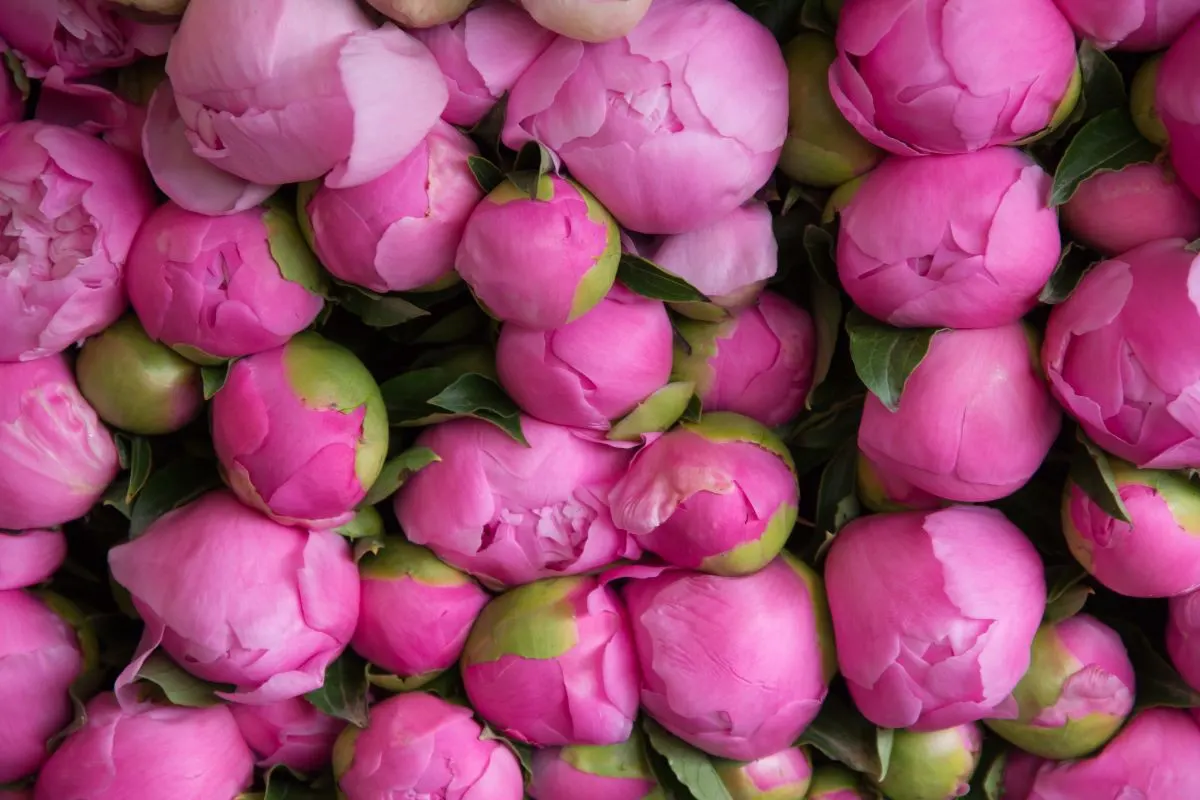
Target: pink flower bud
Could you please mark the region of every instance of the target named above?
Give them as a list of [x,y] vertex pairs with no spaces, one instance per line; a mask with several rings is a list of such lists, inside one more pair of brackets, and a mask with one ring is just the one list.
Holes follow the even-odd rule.
[[68,737],[39,774],[34,800],[161,800],[168,797],[177,800],[233,800],[250,787],[253,779],[253,756],[240,734],[229,709],[222,705],[198,708],[146,704],[124,710],[112,693],[102,693],[88,704],[86,726]]
[[718,760],[714,765],[732,800],[805,800],[812,775],[811,760],[806,750],[800,747],[791,747],[747,763]]
[[474,574],[490,586],[514,586],[547,577],[587,572],[622,558],[638,558],[641,550],[611,520],[607,496],[629,464],[629,452],[586,438],[569,429],[522,416],[521,422],[528,448],[487,422],[471,419],[452,420],[423,430],[415,444],[429,448],[441,458],[411,477],[395,496],[395,513],[409,541],[429,547],[447,563]]
[[351,644],[358,653],[375,665],[413,683],[421,683],[454,666],[460,657],[472,626],[489,597],[472,579],[440,561],[427,549],[409,544],[398,537],[387,537],[379,553],[365,555],[360,562],[361,598],[358,621]]
[[254,752],[260,757],[259,765],[266,768],[281,764],[303,773],[315,773],[325,768],[331,762],[335,740],[346,726],[343,721],[320,712],[312,704],[301,698],[295,697],[260,705],[234,703],[229,706],[242,736]]
[[586,42],[600,43],[623,37],[630,33],[646,14],[650,6],[650,0],[563,0],[520,0],[521,4],[540,25],[563,36]]
[[1194,688],[1200,687],[1200,593],[1194,592],[1172,597],[1169,603],[1169,614],[1166,635],[1166,644],[1171,660],[1186,682]]
[[454,20],[434,27],[412,31],[413,35],[428,47],[445,77],[449,90],[449,100],[441,118],[455,125],[471,127],[481,120],[555,38],[553,33],[537,23],[516,4],[499,0],[491,0],[476,5]]
[[311,332],[295,336],[285,345],[235,362],[223,387],[212,400],[212,438],[225,480],[242,501],[281,521],[316,527],[332,527],[349,521],[380,473],[387,451],[389,437],[386,413],[378,385],[366,367],[348,350]]
[[200,363],[210,363],[276,348],[312,323],[323,306],[320,267],[304,243],[293,217],[278,208],[259,207],[228,216],[215,217],[189,212],[170,202],[156,210],[142,228],[130,256],[128,280],[129,298],[148,335]]
[[98,500],[119,471],[118,455],[113,440],[79,390],[63,356],[55,355],[24,363],[0,364],[0,529],[14,530],[56,526],[83,516]]
[[528,788],[529,796],[535,800],[661,800],[662,794],[648,760],[644,738],[635,726],[630,738],[623,742],[605,746],[586,745],[539,749],[534,752],[531,768],[532,774]]
[[985,507],[953,506],[944,510],[873,515],[855,520],[842,529],[829,552],[825,571],[839,664],[857,706],[870,721],[884,727],[931,731],[985,718],[1014,718],[1018,709],[1010,694],[1030,664],[1030,649],[1045,608],[1046,592],[1042,562],[1028,539],[998,511]]
[[34,773],[48,758],[47,741],[70,722],[74,711],[67,691],[84,666],[79,639],[72,627],[33,594],[20,590],[0,591],[0,705],[7,710],[5,724],[0,727],[0,783],[14,782]]
[[1115,256],[1155,240],[1177,238],[1190,240],[1200,237],[1200,202],[1160,164],[1136,164],[1116,172],[1100,172],[1085,180],[1062,210],[1064,224],[1079,241],[1109,256]]
[[1188,288],[1200,267],[1200,256],[1187,251],[1185,240],[1163,240],[1139,247],[1093,268],[1065,302],[1051,309],[1041,356],[1055,396],[1100,447],[1143,468],[1170,469],[1200,466],[1200,410],[1193,408],[1192,398],[1200,373],[1200,353],[1190,346],[1200,334],[1200,311]]
[[[147,626],[150,643],[159,643],[178,664],[204,680],[235,685],[237,691],[220,696],[239,702],[261,704],[297,696],[322,686],[325,668],[342,652],[352,635],[359,607],[359,579],[345,540],[333,532],[304,530],[281,525],[243,505],[228,491],[215,491],[158,519],[140,537],[109,550],[109,564],[114,580],[127,589]],[[139,663],[135,661],[117,685],[126,684]]]
[[415,692],[393,696],[371,707],[370,723],[366,729],[347,728],[337,745],[334,764],[339,786],[347,800],[388,800],[399,797],[435,797],[447,800],[522,800],[524,779],[515,756],[504,744],[493,738],[485,738],[482,728],[473,719],[470,710],[425,693]]
[[49,579],[65,559],[67,548],[65,536],[58,530],[29,530],[12,534],[0,533],[0,590],[18,589],[37,584]]
[[890,158],[866,176],[842,213],[837,255],[839,278],[857,305],[876,318],[901,327],[989,328],[1013,323],[1035,306],[1039,294],[1060,259],[1061,242],[1055,210],[1046,204],[1052,178],[1026,154],[1014,148],[992,148],[975,153],[925,158]]
[[778,555],[795,522],[800,494],[792,460],[784,444],[762,424],[728,412],[705,414],[699,423],[681,425],[641,450],[609,497],[615,525],[634,535],[639,545],[674,565],[724,575],[755,573]]
[[626,614],[614,590],[592,577],[575,576],[540,581],[511,590],[488,603],[468,638],[462,661],[462,676],[469,699],[480,715],[507,735],[539,747],[583,744],[610,745],[629,739],[638,708],[638,675]]
[[818,766],[813,773],[807,800],[869,800],[869,796],[861,783],[860,776],[835,763]]
[[57,353],[114,322],[125,308],[122,273],[136,232],[153,207],[152,191],[144,173],[127,154],[76,130],[30,121],[0,129],[0,172],[6,177],[0,188],[0,230],[4,230],[5,246],[0,253],[0,362],[34,359]]
[[509,95],[503,141],[512,148],[536,139],[555,152],[577,180],[587,186],[624,226],[643,233],[681,233],[714,223],[750,199],[774,170],[787,132],[788,102],[787,69],[778,46],[767,29],[732,4],[721,0],[656,0],[640,23],[622,39],[593,45],[564,37],[556,39],[520,78]]
[[1200,14],[1169,49],[1160,68],[1156,89],[1156,104],[1159,115],[1168,135],[1171,164],[1185,186],[1196,196],[1200,198],[1200,85],[1195,76],[1200,73]]
[[817,336],[809,313],[776,293],[766,292],[755,303],[721,324],[679,320],[675,327],[683,341],[675,340],[675,377],[694,382],[705,412],[728,411],[748,416],[767,426],[778,426],[792,418],[802,409],[812,382]]
[[[448,91],[435,61],[424,45],[393,25],[377,27],[353,0],[277,0],[249,17],[241,0],[208,0],[190,6],[172,43],[166,64],[192,152],[235,175],[258,184],[282,184],[326,177],[330,186],[345,187],[368,182],[387,172],[416,147],[432,127],[447,103]],[[220,40],[220,53],[211,45]]]
[[1054,0],[1081,38],[1089,39],[1101,49],[1114,49],[1128,51],[1154,51],[1167,47],[1182,33],[1189,22],[1200,14],[1200,2],[1194,0]]
[[1015,142],[1038,133],[1065,119],[1074,107],[1080,85],[1073,30],[1051,0],[1013,0],[1002,5],[963,9],[947,0],[848,0],[840,14],[837,40],[841,54],[830,71],[830,87],[839,108],[866,139],[896,154],[963,153]]
[[818,712],[836,668],[822,580],[811,569],[785,554],[755,574],[733,578],[670,570],[655,578],[629,581],[621,591],[630,615],[642,677],[641,701],[644,709],[668,730],[702,750],[725,758],[754,761],[791,746]]
[[469,216],[457,255],[456,268],[485,309],[498,319],[541,330],[556,328],[581,317],[601,301],[613,284],[620,255],[619,229],[609,213],[580,185],[552,174],[539,177],[535,199],[523,194],[512,181],[505,181],[485,198]]
[[366,0],[369,5],[407,29],[421,29],[452,22],[462,16],[469,8],[472,0]]
[[984,736],[976,723],[967,723],[944,729],[925,732],[907,730],[895,731],[886,773],[878,787],[889,800],[951,800],[967,795],[970,790],[970,781],[978,764]]
[[663,303],[641,297],[617,284],[594,309],[564,326],[550,330],[539,330],[508,324],[502,327],[497,345],[496,366],[503,386],[525,412],[546,421],[574,427],[609,430],[611,421],[623,417],[670,380],[673,330]]
[[999,328],[976,330],[944,330],[933,336],[927,356],[911,374],[900,397],[898,411],[891,411],[873,394],[868,395],[858,434],[859,448],[880,469],[938,497],[965,502],[980,502],[1004,498],[1025,484],[1041,464],[1060,431],[1061,412],[1051,398],[1022,324],[1015,323]]

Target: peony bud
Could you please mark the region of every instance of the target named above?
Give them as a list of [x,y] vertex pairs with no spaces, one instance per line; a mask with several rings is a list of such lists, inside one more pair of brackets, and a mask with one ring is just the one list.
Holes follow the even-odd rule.
[[1115,49],[1125,51],[1154,51],[1166,48],[1182,33],[1189,22],[1200,15],[1200,2],[1195,0],[1054,0],[1081,38],[1090,40],[1101,50]]
[[842,211],[837,252],[838,273],[842,284],[858,306],[872,316],[898,327],[990,328],[1014,323],[1036,305],[1038,296],[1060,259],[1061,241],[1055,210],[1046,204],[1052,178],[1029,156],[1016,148],[995,148],[963,155],[922,158],[890,158],[867,175]]
[[863,788],[858,775],[839,765],[830,763],[817,767],[813,773],[807,800],[869,800]]
[[623,742],[611,745],[582,745],[535,750],[532,761],[532,775],[528,789],[529,796],[535,800],[665,800],[662,790],[655,779],[647,755],[645,741],[636,726],[630,738]]
[[[625,611],[612,588],[600,584],[595,577],[574,576],[540,581],[511,590],[491,601],[482,611],[468,639],[462,661],[462,677],[469,699],[480,715],[507,735],[539,747],[586,744],[610,746],[629,739],[638,706],[638,674]],[[526,687],[538,687],[532,694]]]
[[60,354],[23,363],[0,363],[0,529],[15,530],[56,526],[83,516],[100,498],[119,470],[118,456],[112,437],[79,391],[65,359]]
[[715,763],[715,768],[732,800],[805,800],[812,775],[811,759],[803,747],[791,747],[748,763],[721,761]]
[[812,382],[816,345],[816,333],[809,313],[776,293],[766,292],[754,304],[721,324],[679,320],[675,327],[680,337],[676,340],[674,375],[679,379],[693,382],[706,412],[729,411],[748,416],[767,426],[778,426],[793,418],[803,407]]
[[1041,464],[1061,429],[1061,412],[1050,396],[1021,323],[998,328],[977,330],[945,330],[934,334],[927,354],[906,381],[897,410],[891,412],[874,394],[868,395],[858,434],[859,448],[878,468],[940,498],[967,502],[980,502],[1003,498],[1025,485]]
[[242,501],[287,524],[329,528],[348,522],[379,474],[387,453],[389,435],[386,412],[378,385],[366,367],[349,350],[312,332],[296,335],[284,346],[236,361],[223,388],[214,396],[212,407],[213,442],[226,481]]
[[946,501],[917,487],[900,477],[882,469],[860,451],[856,461],[856,481],[857,495],[863,506],[874,512],[891,512],[917,510],[930,510],[949,505]]
[[604,430],[666,384],[671,375],[671,355],[674,336],[670,319],[662,302],[644,298],[616,284],[594,309],[564,326],[546,331],[507,324],[502,327],[497,345],[496,364],[502,385],[524,411],[545,421],[568,426]]
[[1083,567],[1105,586],[1123,595],[1135,597],[1166,597],[1179,595],[1200,587],[1200,489],[1176,473],[1137,469],[1113,458],[1110,463],[1117,492],[1129,514],[1132,525],[1111,517],[1092,501],[1078,485],[1068,481],[1062,504],[1063,531],[1070,550]]
[[419,686],[455,665],[461,655],[472,625],[488,600],[488,595],[469,577],[438,560],[428,549],[409,544],[399,537],[386,537],[379,552],[366,555],[360,560],[361,596],[359,616],[351,646],[367,660],[403,679],[406,688]]
[[1134,164],[1116,172],[1100,172],[1085,180],[1062,210],[1064,224],[1079,241],[1109,256],[1116,256],[1155,240],[1177,238],[1190,240],[1200,237],[1200,200],[1192,195],[1161,164]]
[[378,11],[406,28],[427,28],[452,22],[460,17],[468,10],[471,0],[366,0],[370,5]]
[[1171,165],[1183,184],[1196,196],[1200,198],[1200,83],[1195,79],[1200,72],[1200,13],[1168,50],[1162,62],[1156,86],[1156,106],[1168,136]]
[[[143,172],[130,157],[109,145],[76,130],[32,121],[0,128],[0,226],[6,243],[0,258],[0,362],[30,360],[57,353],[114,322],[125,308],[122,275],[134,236],[154,205],[150,185]],[[4,17],[3,4],[15,0],[0,0],[0,18]]]
[[220,705],[200,708],[143,704],[126,710],[112,693],[103,693],[87,704],[85,727],[71,734],[51,757],[39,775],[34,794],[35,800],[125,800],[234,800],[252,785],[254,757],[241,736],[229,708]]
[[966,795],[970,789],[969,783],[978,763],[983,737],[979,726],[973,722],[946,729],[927,732],[904,730],[895,731],[887,773],[878,785],[889,800],[950,800]]
[[[576,180],[587,186],[622,225],[642,233],[681,233],[715,223],[751,198],[774,171],[787,131],[787,70],[778,46],[767,29],[726,0],[656,0],[640,23],[623,40],[591,45],[564,37],[555,40],[516,83],[508,99],[503,141],[513,149],[535,139],[556,153]],[[595,3],[598,8],[611,8],[613,2]]]
[[641,701],[645,711],[674,734],[706,752],[729,759],[756,760],[790,747],[818,712],[836,669],[824,591],[819,575],[785,553],[755,574],[733,578],[670,570],[657,577],[630,581],[621,589],[632,625],[642,679]]
[[1166,631],[1166,644],[1171,660],[1186,682],[1193,688],[1200,687],[1200,594],[1194,591],[1183,595],[1172,597],[1169,603],[1168,625]]
[[337,189],[318,184],[308,184],[300,190],[300,217],[314,250],[331,273],[342,280],[380,293],[418,290],[458,279],[453,270],[455,255],[468,217],[483,195],[469,168],[467,159],[479,152],[469,137],[447,124],[439,121],[421,143],[393,169],[373,181],[354,187]]
[[1168,140],[1168,134],[1158,111],[1156,94],[1158,79],[1163,59],[1163,53],[1146,59],[1138,69],[1130,85],[1130,109],[1136,127],[1143,137],[1159,147],[1166,147]]
[[346,725],[343,721],[323,713],[306,700],[296,697],[259,705],[235,703],[229,705],[241,735],[260,759],[258,764],[266,769],[280,764],[301,773],[314,773],[324,769],[331,761],[335,741]]
[[391,697],[371,707],[370,724],[364,729],[348,727],[335,747],[334,768],[340,790],[347,800],[385,800],[428,797],[449,800],[522,800],[524,780],[516,757],[502,742],[487,736],[472,717],[470,710],[419,691]]
[[1200,440],[1190,403],[1194,385],[1200,374],[1200,352],[1190,345],[1200,334],[1200,310],[1187,289],[1200,266],[1200,255],[1187,251],[1185,240],[1163,240],[1140,247],[1091,268],[1068,299],[1051,310],[1041,355],[1053,394],[1098,446],[1141,467],[1160,469],[1200,467]]
[[1123,643],[1115,631],[1090,616],[1081,614],[1058,622],[1043,624],[1034,639],[1030,667],[1012,693],[1020,709],[1017,719],[984,721],[990,729],[1025,751],[1050,759],[1078,758],[1098,749],[1118,731],[1133,707],[1135,684],[1133,668]]
[[823,187],[836,187],[868,171],[878,163],[883,154],[877,147],[866,140],[849,124],[835,103],[830,91],[829,72],[837,57],[837,49],[830,37],[814,32],[805,32],[791,40],[784,49],[789,73],[789,130],[780,159],[780,168],[787,176],[800,183]]
[[[298,696],[322,686],[326,667],[342,652],[352,635],[359,607],[359,580],[345,540],[333,532],[304,530],[281,525],[238,502],[229,491],[214,491],[156,520],[140,537],[109,550],[111,576],[131,593],[134,605],[148,626],[145,641],[161,645],[178,664],[204,680],[235,685],[235,692],[220,692],[220,696],[240,703],[262,704]],[[129,681],[140,662],[138,658],[117,683],[119,687]]]
[[932,731],[986,718],[1015,718],[1018,706],[1009,696],[1030,664],[1030,649],[1045,608],[1046,592],[1042,562],[1029,540],[997,510],[973,506],[953,506],[942,510],[873,515],[854,520],[841,530],[829,552],[825,571],[839,663],[856,705],[872,723],[885,727]]
[[535,199],[526,195],[510,180],[499,185],[475,208],[468,219],[456,259],[456,268],[485,309],[498,319],[541,330],[556,328],[577,319],[598,304],[612,287],[620,257],[619,229],[613,219],[588,191],[574,182],[550,174],[538,179]]
[[493,588],[518,585],[546,577],[583,573],[625,558],[638,558],[641,550],[612,522],[607,496],[629,463],[629,452],[584,437],[569,429],[522,416],[520,422],[529,446],[522,445],[491,424],[475,419],[454,420],[425,429],[415,444],[429,448],[441,458],[411,477],[395,495],[395,513],[409,541],[427,546],[449,564],[469,572]]
[[646,14],[650,6],[650,0],[535,0],[520,0],[521,4],[539,25],[563,36],[586,42],[600,43],[624,37],[632,31]]
[[848,0],[840,15],[837,40],[840,55],[828,74],[833,98],[845,116],[866,139],[898,155],[972,152],[996,145],[1011,144],[1053,128],[1068,117],[1078,98],[1081,82],[1072,29],[1051,0],[1018,0],[979,7],[967,14],[941,0]]
[[168,347],[150,339],[135,316],[126,316],[86,342],[76,362],[76,374],[81,392],[105,422],[134,434],[155,435],[178,431],[198,416],[204,405],[200,368]]
[[0,591],[24,588],[48,580],[64,561],[67,550],[66,538],[61,531],[36,529],[13,533],[0,532]]

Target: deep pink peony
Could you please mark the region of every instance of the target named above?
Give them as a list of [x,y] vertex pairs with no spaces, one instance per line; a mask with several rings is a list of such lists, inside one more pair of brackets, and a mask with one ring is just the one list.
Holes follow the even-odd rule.
[[1081,38],[1092,40],[1099,48],[1132,51],[1154,51],[1167,47],[1182,33],[1190,21],[1200,15],[1200,0],[1054,0]]
[[1191,240],[1200,237],[1200,198],[1195,197],[1161,163],[1132,165],[1115,172],[1100,172],[1084,181],[1073,196],[1062,208],[1063,223],[1076,239],[1108,256],[1119,256],[1127,251],[1156,240],[1176,238]]
[[229,705],[239,730],[246,742],[259,757],[259,765],[266,768],[281,764],[303,773],[314,774],[328,766],[332,758],[334,743],[347,723],[319,711],[304,698],[295,697],[260,705],[234,703]]

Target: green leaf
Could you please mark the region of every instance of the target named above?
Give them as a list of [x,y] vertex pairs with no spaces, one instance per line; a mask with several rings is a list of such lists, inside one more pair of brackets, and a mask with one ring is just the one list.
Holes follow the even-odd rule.
[[472,373],[461,376],[439,393],[428,401],[430,405],[448,412],[470,416],[492,423],[524,445],[528,445],[520,424],[520,409],[492,378]]
[[639,441],[644,434],[655,432],[663,432],[671,428],[683,415],[694,400],[698,402],[694,392],[694,383],[687,381],[666,384],[644,400],[632,411],[614,424],[607,436],[608,440],[625,441]]
[[696,800],[733,800],[709,756],[672,735],[647,716],[643,723],[651,748],[665,759],[674,775],[692,794]]
[[197,678],[186,671],[160,650],[156,650],[146,660],[137,673],[136,679],[147,682],[155,687],[155,691],[173,705],[194,708],[200,708],[220,705],[222,701],[216,694],[217,691],[233,691],[235,687],[210,683]]
[[430,464],[442,460],[431,449],[424,447],[413,447],[388,460],[384,465],[380,474],[360,505],[370,507],[390,497],[414,474]]
[[384,534],[384,522],[378,511],[370,504],[365,501],[357,509],[353,518],[348,522],[332,530],[336,533],[349,540],[357,540],[367,538],[381,538]]
[[489,160],[481,156],[472,155],[468,157],[467,163],[475,179],[485,194],[489,193],[506,180],[503,171]]
[[876,732],[876,751],[880,764],[880,780],[886,778],[890,765],[890,760],[893,747],[895,730],[887,728],[878,728]]
[[1077,448],[1071,463],[1070,480],[1078,486],[1103,511],[1111,517],[1127,523],[1132,523],[1128,510],[1120,497],[1113,472],[1106,453],[1097,446],[1079,429],[1077,437],[1080,447]]
[[811,224],[805,229],[804,243],[812,269],[810,281],[810,292],[816,335],[816,349],[814,361],[812,383],[806,399],[806,408],[811,409],[815,392],[828,376],[835,354],[841,329],[843,311],[842,296],[838,288],[833,237],[826,229]]
[[538,190],[540,179],[551,172],[554,168],[554,160],[550,152],[538,141],[529,141],[519,150],[514,163],[514,170],[507,178],[524,194],[532,199],[537,199]]
[[1051,206],[1059,206],[1067,202],[1086,178],[1102,172],[1117,171],[1133,164],[1152,162],[1158,156],[1158,148],[1139,134],[1127,109],[1122,108],[1105,112],[1088,122],[1069,144],[1055,172],[1050,201]]
[[1127,108],[1129,101],[1123,78],[1119,69],[1108,55],[1098,49],[1089,41],[1085,40],[1079,48],[1079,60],[1082,76],[1082,96],[1080,101],[1083,106],[1083,121],[1089,120],[1109,111]]
[[133,437],[130,455],[130,476],[125,498],[126,505],[131,505],[146,484],[151,472],[152,464],[152,453],[149,441],[143,437]]
[[356,316],[366,325],[373,328],[389,328],[417,318],[428,316],[430,312],[395,294],[381,295],[361,288],[342,283],[337,283],[336,299],[347,311]]
[[1043,619],[1048,623],[1057,623],[1074,616],[1082,610],[1087,600],[1095,591],[1089,586],[1081,584],[1071,587],[1062,593],[1055,601],[1047,603]]
[[1086,274],[1100,259],[1090,250],[1073,241],[1064,247],[1057,266],[1039,295],[1038,302],[1054,305],[1065,301],[1075,289]]
[[130,435],[117,431],[112,436],[115,448],[117,452],[119,466],[121,470],[128,470],[130,465],[130,453],[132,446],[132,441]]
[[823,538],[830,534],[835,535],[845,524],[859,516],[861,509],[857,496],[857,465],[858,449],[855,441],[846,441],[822,470],[818,490],[815,515],[816,533]]
[[190,502],[222,484],[212,463],[194,458],[184,457],[151,474],[133,506],[130,516],[130,538],[135,538],[144,533],[147,527],[161,516]]
[[1140,625],[1124,619],[1104,618],[1104,622],[1116,630],[1125,644],[1136,674],[1137,690],[1134,711],[1157,707],[1178,708],[1191,708],[1200,706],[1200,694],[1187,684],[1167,659],[1160,653],[1143,632]]
[[367,662],[348,648],[342,655],[327,667],[322,687],[304,695],[305,699],[320,711],[360,727],[366,727],[368,720],[368,694],[370,685],[367,678]]
[[828,286],[836,288],[840,286],[836,261],[836,241],[831,231],[823,226],[810,224],[805,227],[803,234],[803,244],[809,263],[813,270]]
[[355,540],[353,552],[353,561],[357,564],[367,555],[374,555],[381,551],[386,545],[383,537],[369,536]]
[[874,320],[855,307],[846,317],[846,329],[849,336],[851,357],[858,376],[872,393],[891,411],[897,410],[904,387],[910,375],[926,356],[933,337],[940,330],[930,329],[905,329],[895,328]]
[[628,289],[643,296],[668,302],[709,302],[709,298],[681,278],[663,269],[647,259],[628,253],[623,253],[619,264],[617,277]]
[[201,374],[204,400],[210,400],[222,389],[226,382],[233,364],[235,360],[230,360],[220,364],[207,366],[202,366],[200,370]]
[[1200,239],[1190,242],[1185,248],[1186,251],[1193,253],[1200,253]]
[[826,12],[823,0],[804,0],[800,13],[800,24],[805,27],[831,36],[835,34],[835,25]]
[[881,780],[884,772],[884,755],[890,756],[890,744],[885,733],[881,736],[878,729],[861,715],[849,700],[839,692],[831,692],[827,697],[818,715],[801,736],[797,743],[811,745],[828,757],[845,765],[854,771],[863,773],[875,781]]

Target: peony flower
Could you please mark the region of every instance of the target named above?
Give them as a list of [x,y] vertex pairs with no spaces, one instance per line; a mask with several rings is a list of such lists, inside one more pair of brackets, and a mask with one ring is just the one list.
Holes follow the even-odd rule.
[[1168,621],[1166,633],[1167,650],[1173,663],[1187,683],[1194,688],[1200,685],[1200,596],[1195,591],[1170,598]]
[[970,789],[970,780],[978,764],[984,736],[976,723],[966,723],[942,730],[923,732],[899,730],[894,734],[888,767],[879,787],[890,800],[951,800],[966,795]]
[[1169,140],[1170,163],[1183,184],[1196,196],[1200,198],[1200,85],[1195,78],[1200,70],[1200,14],[1169,49],[1161,64],[1156,85],[1155,106]]
[[663,800],[662,790],[658,785],[649,762],[645,742],[636,726],[630,738],[623,742],[611,745],[579,745],[560,748],[539,748],[533,754],[528,794],[535,800]]
[[1054,0],[1081,38],[1089,39],[1101,49],[1113,49],[1129,51],[1153,51],[1166,48],[1182,33],[1189,22],[1200,15],[1200,3],[1195,0]]
[[259,757],[259,765],[266,768],[281,764],[303,773],[316,773],[330,764],[336,739],[346,726],[343,721],[323,713],[302,698],[289,698],[261,705],[234,703],[229,706],[242,737]]
[[1200,202],[1160,164],[1135,164],[1118,171],[1097,173],[1083,182],[1069,201],[1062,207],[1063,223],[1077,240],[1109,256],[1117,256],[1155,240],[1177,238],[1190,240],[1200,237]]
[[802,800],[806,798],[812,775],[811,758],[803,747],[790,747],[773,754],[748,762],[717,761],[715,768],[729,794],[733,800]]

